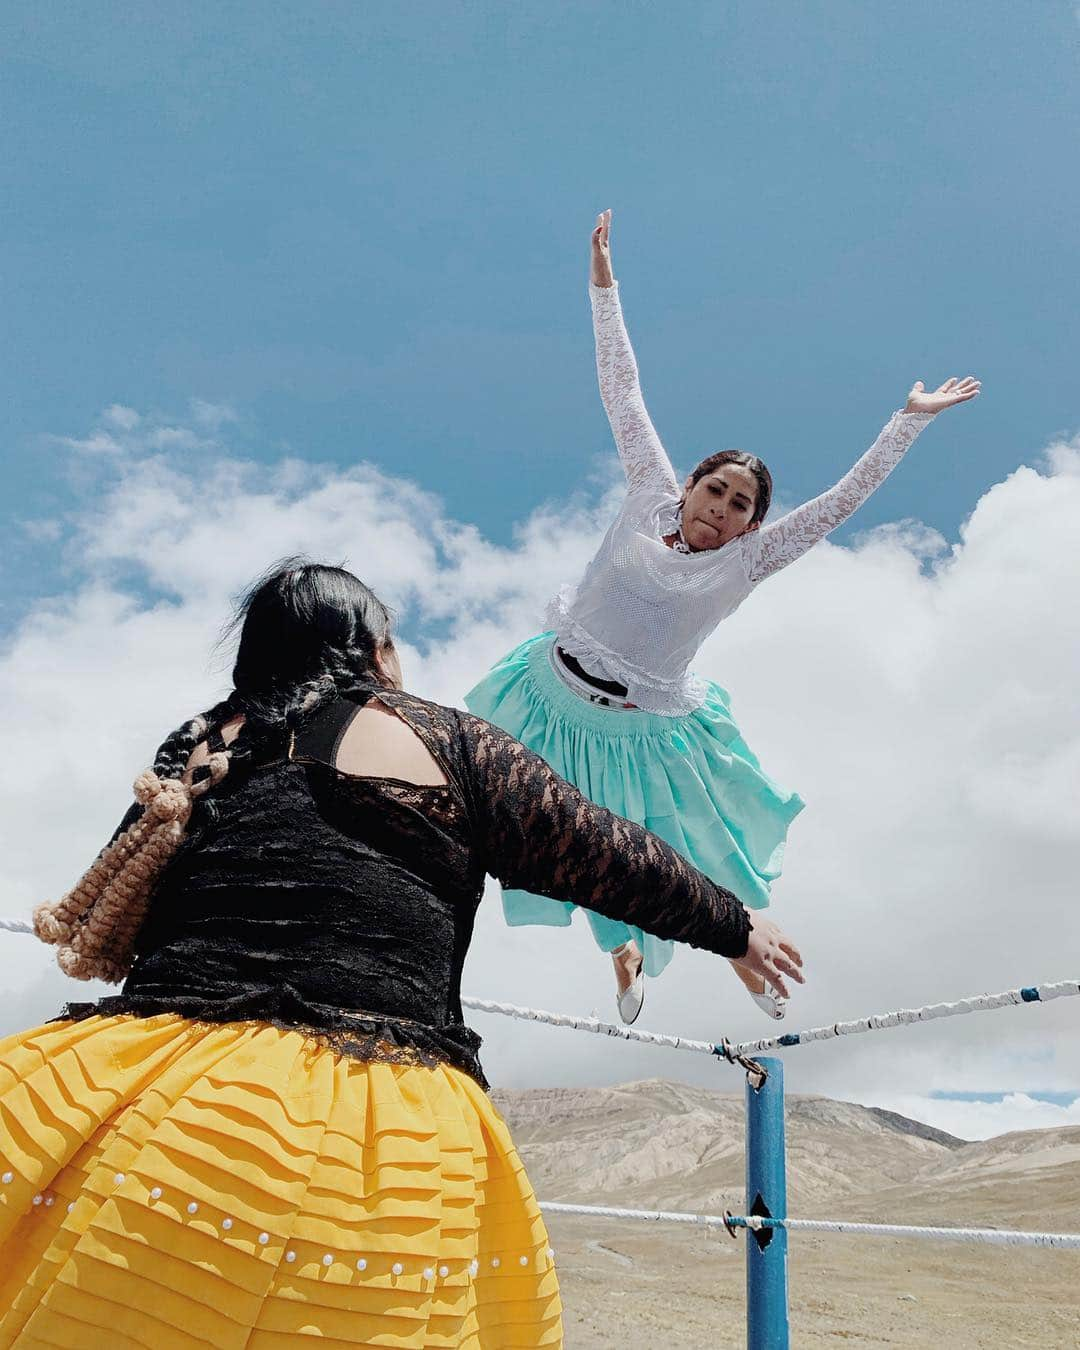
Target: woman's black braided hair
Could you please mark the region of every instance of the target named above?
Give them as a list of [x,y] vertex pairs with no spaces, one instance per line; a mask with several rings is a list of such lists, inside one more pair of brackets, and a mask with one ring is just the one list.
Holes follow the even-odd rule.
[[385,681],[376,661],[377,654],[391,646],[392,613],[373,591],[348,570],[296,556],[278,562],[246,591],[223,637],[223,642],[240,630],[233,675],[234,688],[229,697],[170,734],[157,751],[153,767],[159,776],[176,777],[182,774],[196,745],[231,719],[244,715],[242,732],[229,747],[230,772],[249,761],[254,750],[285,739],[303,714],[332,691],[348,697]]
[[[285,749],[289,733],[303,713],[333,691],[350,697],[386,681],[376,658],[390,646],[391,613],[367,586],[346,570],[294,557],[273,567],[243,598],[232,627],[241,631],[230,697],[173,731],[158,748],[153,768],[135,779],[136,801],[111,841],[75,885],[58,902],[45,902],[34,910],[34,929],[42,940],[56,946],[59,965],[73,978],[122,981],[136,957],[138,935],[159,878],[188,838],[193,811],[201,804],[211,820],[214,808],[207,795],[238,767],[249,767],[268,750]],[[224,724],[239,714],[245,718],[239,734],[227,748],[220,733]],[[207,761],[188,775],[191,754],[205,741]]]

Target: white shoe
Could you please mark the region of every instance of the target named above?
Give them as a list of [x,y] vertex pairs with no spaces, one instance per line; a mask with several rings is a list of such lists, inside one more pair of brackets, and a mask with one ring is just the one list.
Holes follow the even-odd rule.
[[[642,957],[637,972],[629,987],[621,992],[617,992],[617,1005],[620,1017],[623,1023],[629,1025],[634,1023],[640,1014],[643,1005],[645,993],[644,962]],[[613,956],[623,949],[619,948]]]
[[627,990],[617,995],[617,1005],[622,1022],[628,1025],[633,1024],[640,1014],[644,1002],[645,984],[643,975],[639,973]]
[[761,1010],[774,1020],[781,1020],[785,1017],[788,1000],[779,994],[766,983],[763,992],[758,993],[748,990],[749,995]]

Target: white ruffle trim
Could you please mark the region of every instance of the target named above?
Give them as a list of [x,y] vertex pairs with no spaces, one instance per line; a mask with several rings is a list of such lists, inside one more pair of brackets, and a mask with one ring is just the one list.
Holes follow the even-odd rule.
[[690,671],[680,678],[665,680],[642,670],[598,641],[569,615],[565,589],[547,607],[544,626],[555,632],[557,644],[579,661],[587,671],[602,670],[604,676],[625,685],[628,691],[627,700],[643,711],[669,716],[683,716],[700,708],[707,697],[707,685]]

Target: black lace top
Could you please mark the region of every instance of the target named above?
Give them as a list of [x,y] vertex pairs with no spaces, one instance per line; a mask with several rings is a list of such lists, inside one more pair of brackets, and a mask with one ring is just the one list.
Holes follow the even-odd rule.
[[477,717],[380,688],[376,695],[415,730],[441,765],[448,783],[424,787],[390,778],[352,777],[333,768],[337,747],[360,703],[336,698],[315,710],[296,734],[289,754],[265,759],[245,774],[230,775],[199,804],[186,845],[168,868],[153,898],[130,974],[119,995],[66,1009],[66,1015],[173,1012],[208,1021],[262,1020],[315,1033],[342,1053],[364,1059],[453,1064],[484,1082],[476,1056],[481,1039],[462,1020],[460,980],[486,872],[507,884],[575,903],[655,933],[731,957],[745,953],[750,922],[739,900],[707,879],[658,838],[589,801],[516,740]]

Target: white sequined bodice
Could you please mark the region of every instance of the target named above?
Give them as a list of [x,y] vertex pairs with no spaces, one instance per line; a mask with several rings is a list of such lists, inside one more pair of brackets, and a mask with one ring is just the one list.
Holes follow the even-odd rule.
[[627,478],[628,491],[622,507],[577,586],[564,588],[549,607],[548,621],[560,644],[594,676],[626,685],[629,701],[646,711],[678,716],[699,707],[704,691],[689,669],[704,639],[735,610],[761,580],[791,563],[848,518],[889,474],[932,415],[895,413],[870,449],[834,487],[779,519],[714,550],[683,553],[662,541],[679,530],[679,483],[646,409],[640,389],[636,363],[624,323],[616,284],[609,288],[591,287],[600,389]]

